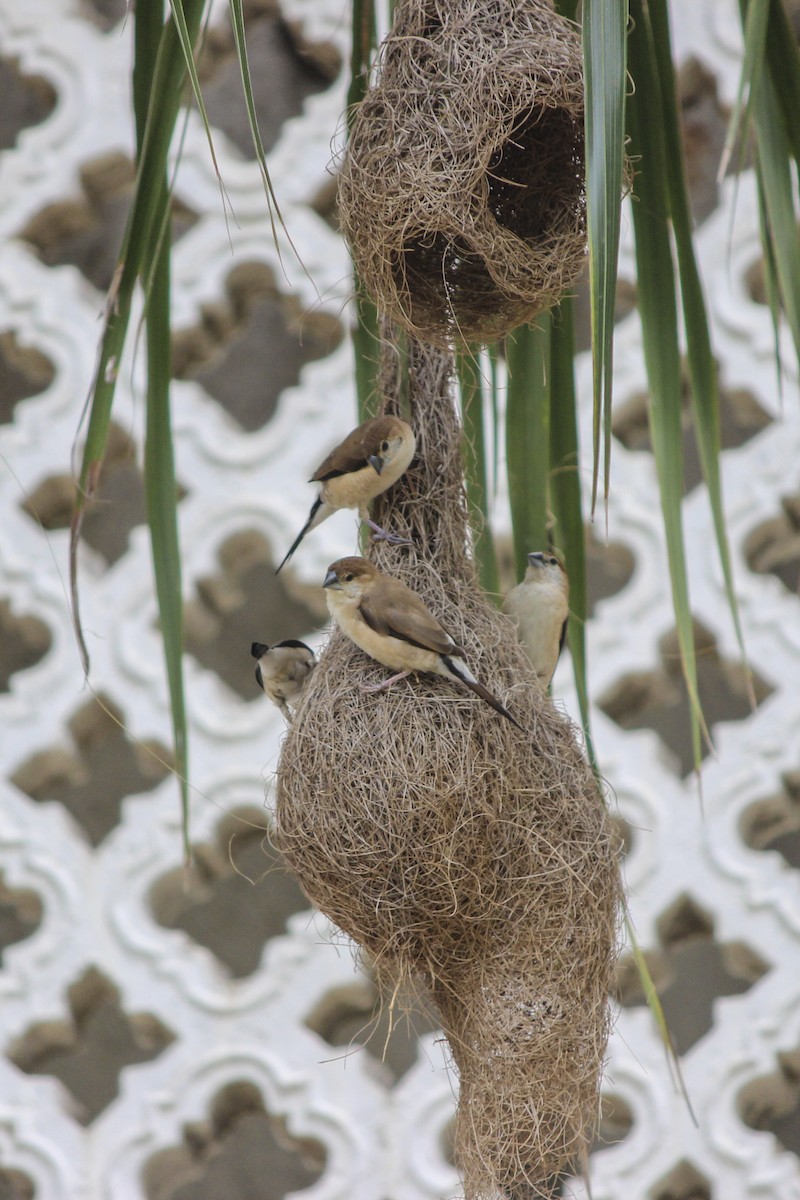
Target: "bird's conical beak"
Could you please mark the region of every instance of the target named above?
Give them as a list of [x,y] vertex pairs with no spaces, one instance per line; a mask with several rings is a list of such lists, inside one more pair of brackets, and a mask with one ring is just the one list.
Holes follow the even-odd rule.
[[534,567],[544,567],[544,556],[542,552],[532,552],[527,555],[528,564]]
[[384,464],[381,458],[377,455],[370,455],[367,460],[370,465],[372,465],[378,475],[380,475]]
[[336,573],[333,569],[329,569],[326,574],[322,586],[325,588],[331,588],[341,590],[341,586],[338,581]]
[[269,645],[260,643],[254,642],[251,645],[251,654],[254,659],[260,659],[269,649]]

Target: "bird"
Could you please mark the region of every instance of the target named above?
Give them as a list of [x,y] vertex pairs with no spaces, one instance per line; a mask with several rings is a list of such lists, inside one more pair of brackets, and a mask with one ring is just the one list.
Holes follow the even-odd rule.
[[251,654],[257,661],[255,677],[258,684],[273,703],[280,708],[283,715],[288,719],[291,715],[289,706],[297,704],[309,676],[316,664],[314,653],[306,644],[299,640],[287,639],[270,646],[256,641],[251,644]]
[[535,550],[527,555],[528,564],[523,580],[509,591],[503,602],[502,609],[517,625],[519,640],[545,690],[549,687],[566,637],[569,596],[569,582],[565,569],[555,555]]
[[418,594],[400,580],[383,573],[362,557],[353,556],[340,559],[330,565],[323,582],[331,615],[342,631],[364,652],[397,673],[380,684],[364,689],[370,691],[382,691],[414,671],[429,672],[459,681],[483,699],[497,712],[522,729],[514,717],[472,674],[463,659],[464,652],[427,607]]
[[277,569],[277,575],[291,557],[307,533],[340,509],[356,508],[361,519],[373,529],[378,540],[386,540],[400,544],[409,544],[407,540],[388,533],[369,519],[367,503],[392,486],[406,471],[416,451],[416,438],[411,426],[404,420],[395,416],[381,416],[365,421],[349,434],[323,461],[312,476],[310,482],[318,482],[321,486],[305,524]]

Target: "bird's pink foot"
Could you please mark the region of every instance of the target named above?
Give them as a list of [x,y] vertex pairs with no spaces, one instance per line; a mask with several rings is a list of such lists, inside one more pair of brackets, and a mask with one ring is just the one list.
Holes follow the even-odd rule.
[[366,519],[366,523],[373,531],[373,542],[386,541],[390,544],[395,545],[413,545],[413,541],[385,530],[370,519]]
[[412,671],[406,670],[393,675],[379,684],[367,685],[361,685],[361,690],[366,693],[377,693],[388,689],[395,683],[410,675]]

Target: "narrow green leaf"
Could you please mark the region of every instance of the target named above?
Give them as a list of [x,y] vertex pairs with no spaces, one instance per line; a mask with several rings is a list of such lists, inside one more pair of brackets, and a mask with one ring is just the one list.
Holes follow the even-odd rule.
[[647,1004],[657,1024],[662,1041],[675,1074],[679,1089],[695,1127],[699,1127],[685,1083],[678,1055],[667,1023],[662,1004],[646,960],[637,939],[628,907],[626,901],[625,906],[625,925],[631,948]]
[[495,343],[485,348],[489,371],[489,403],[492,421],[491,436],[493,451],[492,471],[493,487],[492,497],[496,497],[500,474],[500,455],[501,451],[500,422],[501,405],[500,400],[500,351],[498,345]]
[[[145,494],[161,629],[171,704],[176,770],[181,789],[185,862],[190,859],[187,731],[182,663],[183,645],[183,603],[181,581],[181,561],[177,521],[177,483],[175,475],[170,407],[171,350],[170,309],[170,248],[163,241],[155,251],[158,260],[151,273],[152,285],[147,314],[147,411],[145,457]],[[165,179],[162,191],[162,202],[166,208],[169,202]]]
[[374,0],[353,0],[350,72],[350,79],[347,96],[348,122],[352,121],[354,107],[363,99],[368,87],[372,56],[377,40],[377,36]]
[[[797,347],[797,281],[798,239],[796,223],[787,219],[792,193],[786,194],[785,176],[788,172],[788,161],[780,162],[779,155],[787,152],[800,164],[800,124],[796,116],[800,110],[800,52],[795,34],[781,0],[757,0],[769,8],[766,44],[767,75],[760,78],[758,92],[761,105],[756,125],[759,208],[765,271],[765,285],[775,333],[778,385],[782,388],[782,373],[778,332],[780,307],[784,308]],[[747,23],[752,7],[748,0],[739,0],[743,23]],[[776,123],[776,110],[780,111],[783,120]]]
[[786,133],[774,87],[770,79],[763,76],[754,101],[754,120],[757,137],[758,170],[768,222],[775,248],[774,262],[782,305],[794,342],[797,354],[800,359],[800,240],[798,236],[798,215],[795,208],[793,187],[790,166],[792,148]]
[[[280,225],[298,262],[302,265],[302,261],[282,216],[268,169],[265,152],[258,122],[247,51],[243,6],[242,0],[229,0],[232,27],[251,137],[262,180],[270,222],[272,238],[280,260],[280,247],[276,220]],[[203,119],[213,160],[214,154],[210,132],[198,83],[195,94]],[[193,70],[192,78],[193,88],[196,74]]]
[[378,384],[380,370],[381,348],[377,310],[354,270],[354,295],[355,321],[351,333],[354,355],[356,395],[360,422],[376,414],[380,399],[380,390]]
[[[352,333],[352,338],[355,361],[355,378],[359,416],[362,421],[375,413],[379,396],[378,379],[380,368],[380,353],[379,322],[377,310],[354,269],[355,326]],[[347,97],[348,128],[352,122],[355,110],[367,91],[372,57],[377,39],[374,0],[353,0],[350,78]]]
[[223,199],[226,199],[213,141],[210,123],[201,90],[194,55],[194,50],[197,31],[190,30],[184,9],[184,0],[169,0],[173,23],[176,30],[190,83],[205,131],[212,163],[223,194]]
[[[110,423],[111,409],[118,368],[124,344],[130,309],[130,291],[126,291],[115,303],[116,311],[108,313],[102,342],[98,357],[98,366],[90,401],[90,414],[83,454],[81,471],[70,523],[70,597],[73,626],[84,672],[88,677],[90,661],[82,626],[77,575],[78,566],[77,557],[83,520],[87,503],[92,499],[98,484]],[[112,282],[112,290],[119,285]]]
[[[95,373],[90,392],[90,413],[70,536],[70,584],[73,619],[84,668],[88,673],[88,654],[81,626],[77,580],[77,550],[85,507],[95,490],[107,439],[117,375],[126,339],[133,294],[147,248],[152,243],[153,229],[162,218],[162,186],[169,148],[181,100],[186,67],[174,21],[168,21],[163,28],[152,78],[146,125],[142,136],[136,185],[116,272],[107,299],[104,326]],[[190,37],[197,38],[204,0],[184,0],[184,12]],[[140,75],[139,96],[144,95],[146,78]]]
[[550,498],[555,521],[552,538],[563,555],[570,583],[570,610],[568,624],[568,639],[582,722],[590,752],[590,758],[594,759],[590,730],[585,631],[587,608],[586,547],[579,470],[579,451],[574,372],[574,338],[573,301],[567,297],[554,313],[551,336],[550,443]]
[[586,99],[586,178],[593,364],[594,437],[593,458],[592,514],[596,505],[602,427],[604,448],[604,492],[607,498],[610,464],[613,339],[620,226],[620,208],[624,169],[625,100],[627,81],[627,42],[628,0],[583,0],[583,44]]
[[480,581],[485,591],[499,600],[499,582],[495,550],[489,518],[486,444],[484,422],[483,391],[479,360],[467,352],[457,354],[457,366],[464,436],[463,447],[464,470],[468,505]]
[[[692,225],[679,124],[668,10],[665,0],[650,0],[648,8],[652,33],[652,45],[661,103],[661,121],[648,131],[650,146],[660,134],[663,138],[665,179],[676,247],[691,390],[694,427],[703,474],[706,482],[727,598],[742,658],[746,660],[744,638],[736,595],[724,511],[720,465],[721,447],[718,372],[712,349],[705,302],[692,239]],[[750,701],[755,708],[755,698],[750,684]]]
[[782,129],[791,146],[791,153],[796,162],[800,163],[800,122],[797,117],[800,112],[800,52],[796,33],[789,20],[784,4],[779,0],[754,0],[769,8],[766,49],[767,63],[773,90],[783,117]]
[[577,18],[578,4],[577,0],[557,0],[555,7],[557,12],[568,19],[575,21]]
[[135,10],[134,25],[134,61],[132,75],[132,94],[137,140],[137,157],[142,153],[153,84],[161,41],[164,31],[164,0],[151,0],[151,2],[140,6]]
[[778,281],[775,248],[769,223],[760,172],[756,172],[760,236],[763,253],[764,285],[767,302],[770,311],[773,335],[775,368],[778,391],[782,396],[783,378],[780,345],[780,319],[781,315],[780,290]]
[[683,538],[681,505],[683,466],[681,417],[682,395],[675,285],[667,208],[669,192],[663,143],[649,134],[664,123],[651,30],[643,0],[631,0],[633,28],[629,38],[630,64],[638,86],[628,105],[628,126],[632,156],[639,160],[632,205],[644,353],[650,389],[650,426],[659,484],[682,669],[689,695],[695,767],[700,766],[702,714],[697,689],[694,639]]
[[526,568],[527,552],[548,546],[548,518],[550,419],[550,329],[552,318],[549,311],[539,316],[537,328],[525,327],[517,330],[506,339],[506,358],[508,371],[506,415],[506,462],[513,535],[516,576],[521,579]]
[[753,100],[757,90],[764,61],[770,5],[768,0],[757,0],[748,5],[744,27],[744,54],[735,104],[728,126],[725,143],[717,174],[717,181],[721,182],[726,173],[734,147],[737,143],[743,147],[751,119]]
[[[180,782],[185,861],[190,855],[188,812],[188,752],[182,665],[183,640],[180,549],[178,543],[176,513],[177,484],[174,472],[169,401],[171,370],[170,291],[170,259],[169,236],[171,193],[164,175],[160,191],[160,215],[153,223],[151,240],[144,253],[141,274],[146,277],[145,321],[147,334],[147,424],[145,448],[145,493],[172,715],[175,769]],[[134,78],[134,103],[139,153],[143,147],[151,92],[163,27],[163,4],[141,5],[136,18]]]

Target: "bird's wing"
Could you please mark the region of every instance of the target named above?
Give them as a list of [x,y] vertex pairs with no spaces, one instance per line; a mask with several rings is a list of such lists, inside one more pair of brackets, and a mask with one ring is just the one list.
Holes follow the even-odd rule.
[[396,580],[379,580],[361,600],[359,610],[366,624],[378,634],[393,637],[438,654],[458,654],[463,653],[450,636],[413,590]]
[[559,657],[563,649],[566,640],[568,624],[568,618],[565,618],[561,630],[559,642]]
[[368,457],[380,448],[381,436],[371,436],[369,431],[358,428],[353,431],[330,453],[312,476],[310,482],[321,482],[334,477],[353,473],[368,466]]
[[290,678],[295,681],[302,684],[310,673],[316,664],[315,660],[313,656],[302,655],[294,657],[291,667],[290,674]]

